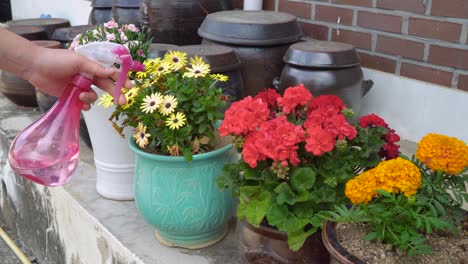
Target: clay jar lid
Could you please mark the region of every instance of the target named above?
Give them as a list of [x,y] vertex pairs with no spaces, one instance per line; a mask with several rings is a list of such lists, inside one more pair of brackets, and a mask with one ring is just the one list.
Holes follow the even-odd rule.
[[299,40],[303,35],[300,27],[295,16],[285,13],[270,11],[255,11],[233,10],[231,11],[223,11],[209,14],[204,20],[198,31],[198,35],[206,39],[226,43],[241,45],[260,46],[276,45],[293,43]]
[[35,26],[44,28],[47,33],[49,39],[50,38],[51,38],[54,31],[58,28],[66,27],[70,27],[70,23],[69,20],[60,18],[39,18],[35,19],[28,19],[12,20],[5,23],[8,25],[12,25],[31,26]]
[[148,50],[148,58],[152,59],[154,58],[163,57],[167,51],[171,50],[175,51],[179,49],[179,46],[171,44],[159,43],[155,43],[151,44]]
[[55,40],[62,42],[72,42],[76,35],[83,33],[89,30],[93,30],[97,26],[95,25],[78,25],[80,26],[75,26],[69,27],[59,28],[55,30],[52,36],[52,39]]
[[34,26],[26,26],[14,25],[10,25],[6,27],[6,29],[19,35],[29,40],[43,40],[48,38],[47,34],[43,28]]
[[303,42],[296,43],[290,46],[283,58],[283,61],[288,64],[308,68],[341,68],[354,66],[360,64],[360,60],[356,51],[352,45],[336,42],[312,40]]
[[112,0],[93,0],[91,4],[92,7],[101,8],[111,8],[113,3],[112,4]]
[[61,43],[57,41],[49,40],[36,40],[31,42],[37,45],[47,48],[57,49],[61,48]]
[[211,72],[216,73],[224,72],[232,70],[239,68],[241,63],[239,59],[234,50],[228,47],[223,46],[211,45],[190,45],[188,46],[182,46],[177,50],[187,53],[189,58],[194,57],[197,55],[202,58],[206,63],[210,64]]
[[117,7],[130,8],[136,8],[140,7],[141,0],[113,0],[113,6]]

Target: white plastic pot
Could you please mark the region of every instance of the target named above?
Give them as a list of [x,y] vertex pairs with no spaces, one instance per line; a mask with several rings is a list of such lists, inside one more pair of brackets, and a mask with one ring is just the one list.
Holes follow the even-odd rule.
[[[96,104],[88,111],[84,111],[83,113],[93,147],[95,166],[96,164],[96,175],[97,179],[96,186],[97,192],[102,196],[109,199],[118,200],[134,200],[135,155],[130,149],[128,145],[128,138],[132,136],[132,132],[131,128],[124,129],[123,133],[127,138],[122,138],[114,129],[108,120],[115,108],[115,107],[104,108]],[[93,89],[101,96],[104,92],[93,85]]]

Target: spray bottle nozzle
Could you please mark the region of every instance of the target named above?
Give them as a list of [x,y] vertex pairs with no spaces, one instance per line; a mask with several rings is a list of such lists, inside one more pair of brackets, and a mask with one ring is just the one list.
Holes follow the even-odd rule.
[[113,94],[114,102],[118,102],[118,100],[121,94],[121,89],[125,81],[130,70],[137,71],[145,71],[144,65],[137,61],[133,61],[133,60],[128,49],[122,45],[116,43],[108,42],[94,42],[79,47],[75,49],[79,53],[99,63],[104,66],[110,67],[116,64],[120,64],[119,72],[120,71],[118,79],[116,83],[114,92]]

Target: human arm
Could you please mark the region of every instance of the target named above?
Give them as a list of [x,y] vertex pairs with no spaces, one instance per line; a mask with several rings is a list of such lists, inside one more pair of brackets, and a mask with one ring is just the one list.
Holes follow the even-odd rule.
[[[0,28],[0,69],[10,72],[28,81],[37,88],[50,95],[59,96],[63,93],[63,89],[68,85],[75,74],[82,72],[95,76],[93,82],[98,87],[108,92],[112,93],[115,85],[111,79],[116,80],[119,76],[115,68],[107,68],[73,51],[68,50],[50,49],[38,46],[27,40],[5,29]],[[88,110],[90,106],[97,98],[96,92],[84,92],[80,94],[80,99],[85,103],[84,110]],[[132,83],[127,79],[124,87],[130,88]],[[125,97],[121,96],[119,100],[120,105],[125,103]]]

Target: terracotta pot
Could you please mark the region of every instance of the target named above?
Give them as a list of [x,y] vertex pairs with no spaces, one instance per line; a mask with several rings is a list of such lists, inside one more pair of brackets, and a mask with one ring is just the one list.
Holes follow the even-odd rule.
[[240,226],[240,240],[242,256],[246,262],[253,264],[320,264],[329,263],[329,255],[324,246],[319,232],[316,233],[308,238],[301,249],[297,251],[292,251],[288,246],[286,234],[275,229],[263,226],[257,228],[244,221]]
[[216,87],[222,88],[224,96],[225,95],[230,97],[227,107],[233,102],[242,98],[243,90],[244,89],[240,68],[241,63],[234,50],[228,47],[212,45],[192,45],[188,46],[182,46],[177,50],[187,53],[189,58],[197,55],[205,60],[210,66],[211,73],[217,73],[225,75],[229,78],[227,82],[218,82]]
[[48,39],[52,38],[53,32],[58,28],[67,27],[71,26],[69,20],[60,18],[39,18],[35,19],[28,19],[12,20],[7,22],[7,25],[31,26],[43,27],[47,34]]
[[230,6],[223,4],[226,1],[212,0],[143,0],[141,8],[143,19],[143,25],[151,28],[153,35],[153,42],[158,43],[164,43],[180,45],[187,45],[200,44],[201,38],[196,34],[199,27],[208,13],[220,11]]
[[282,58],[290,44],[297,42],[302,36],[302,32],[295,16],[285,13],[269,11],[249,11],[236,10],[232,11],[226,11],[209,14],[203,22],[198,31],[199,35],[204,38],[202,44],[207,45],[217,45],[229,47],[233,49],[240,59],[244,90],[243,96],[254,95],[266,88],[271,88],[273,79],[279,75],[284,65]]
[[323,94],[334,94],[340,97],[347,106],[351,108],[357,113],[359,113],[362,99],[372,87],[373,83],[371,80],[364,81],[359,57],[353,46],[347,44],[328,41],[322,41],[312,40],[291,45],[284,56],[283,60],[286,64],[281,73],[280,78],[275,80],[275,86],[281,94],[289,87],[300,84],[304,84],[311,92],[315,96]]
[[329,252],[330,256],[330,264],[366,264],[362,260],[351,254],[344,249],[337,240],[336,235],[335,226],[336,228],[336,223],[327,221],[324,224],[322,231],[322,238],[325,248]]

